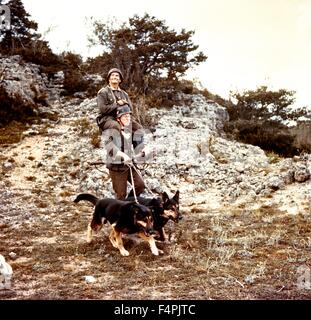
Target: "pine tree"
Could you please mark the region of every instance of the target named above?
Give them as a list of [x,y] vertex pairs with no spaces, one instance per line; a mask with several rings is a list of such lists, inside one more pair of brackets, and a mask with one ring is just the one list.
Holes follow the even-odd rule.
[[[10,8],[11,18],[11,29],[2,31],[2,35],[0,39],[0,53],[7,54],[11,55],[17,53],[19,49],[23,49],[30,46],[31,42],[39,39],[40,34],[36,33],[38,28],[38,24],[30,19],[29,13],[27,13],[21,0],[10,0],[5,4]],[[0,5],[4,1],[0,0]]]
[[170,30],[165,22],[147,14],[142,17],[135,15],[119,27],[114,28],[111,24],[94,21],[94,36],[90,39],[92,45],[97,44],[104,46],[104,51],[100,58],[94,59],[95,64],[106,65],[107,69],[111,66],[117,66],[123,70],[125,81],[130,88],[133,85],[143,88],[146,84],[146,79],[153,78],[157,79],[164,77],[170,80],[174,80],[183,75],[192,66],[197,65],[208,58],[201,52],[194,54],[198,47],[192,43],[192,37],[195,31],[185,31],[184,29],[179,33],[174,30]]

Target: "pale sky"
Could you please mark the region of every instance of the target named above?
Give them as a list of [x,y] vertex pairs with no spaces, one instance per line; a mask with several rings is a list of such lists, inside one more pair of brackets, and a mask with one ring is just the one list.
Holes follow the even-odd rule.
[[254,89],[261,85],[268,85],[269,89],[276,90],[282,88],[296,91],[297,106],[311,105],[311,0],[143,0],[119,0],[115,1],[107,0],[51,0],[47,1],[39,0],[23,0],[26,10],[39,25],[39,32],[44,34],[51,26],[51,31],[44,36],[55,52],[70,50],[85,56],[90,56],[99,53],[98,48],[87,49],[87,34],[90,33],[86,23],[86,18],[94,17],[104,22],[114,17],[121,22],[125,22],[135,14],[142,15],[147,13],[165,21],[169,28],[179,31],[184,27],[187,31],[194,30],[195,34],[192,39],[208,57],[207,61],[189,72],[186,76],[191,80],[196,79],[211,92],[227,98],[230,91]]

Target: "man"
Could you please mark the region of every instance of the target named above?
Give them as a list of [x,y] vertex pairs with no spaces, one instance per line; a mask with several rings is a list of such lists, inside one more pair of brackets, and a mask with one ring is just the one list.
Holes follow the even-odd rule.
[[[99,90],[97,97],[97,102],[100,114],[97,118],[97,122],[102,134],[102,132],[107,129],[113,129],[120,130],[120,124],[116,121],[115,117],[116,117],[117,108],[124,105],[128,105],[132,111],[133,109],[131,101],[127,93],[119,87],[123,80],[123,75],[121,71],[117,68],[113,68],[108,71],[107,78],[108,85]],[[135,147],[143,143],[143,138],[142,127],[139,123],[132,119],[132,129],[133,133],[132,137],[134,146]]]
[[117,199],[124,200],[127,194],[127,181],[132,184],[131,171],[137,196],[143,192],[145,188],[144,182],[138,173],[134,169],[130,169],[130,165],[132,165],[133,149],[133,144],[131,128],[131,114],[132,112],[128,104],[123,105],[118,107],[116,111],[116,116],[117,128],[112,126],[103,131],[103,135],[107,152],[107,168],[109,169],[109,173],[112,180],[113,188],[116,193]]

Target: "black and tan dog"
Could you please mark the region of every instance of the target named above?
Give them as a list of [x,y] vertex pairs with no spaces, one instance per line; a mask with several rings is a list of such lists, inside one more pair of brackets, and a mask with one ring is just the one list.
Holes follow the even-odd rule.
[[153,231],[153,219],[151,211],[148,207],[134,202],[122,201],[110,198],[100,199],[93,195],[84,193],[78,195],[74,201],[76,203],[82,200],[90,201],[95,207],[92,219],[87,230],[87,242],[91,242],[93,231],[98,232],[102,227],[104,223],[109,222],[112,228],[109,238],[113,246],[120,250],[121,255],[128,256],[129,252],[123,247],[122,234],[130,234],[137,233],[142,238],[148,242],[152,252],[155,256],[163,252],[156,247],[155,241],[152,235]]
[[[166,192],[161,193],[161,197],[157,198],[146,198],[138,197],[137,199],[139,203],[146,206],[151,209],[153,217],[153,228],[160,234],[156,238],[157,240],[164,241],[167,239],[164,229],[164,227],[169,220],[174,220],[172,221],[177,222],[183,218],[179,210],[179,191],[177,191],[175,195],[170,199]],[[126,200],[129,201],[133,201],[135,197],[131,197],[131,192]]]

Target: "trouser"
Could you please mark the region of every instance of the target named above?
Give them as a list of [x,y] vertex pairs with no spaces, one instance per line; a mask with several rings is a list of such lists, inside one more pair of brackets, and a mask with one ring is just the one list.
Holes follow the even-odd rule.
[[[122,200],[126,199],[127,189],[127,181],[129,181],[132,185],[130,169],[129,168],[124,171],[119,171],[109,170],[110,178],[111,176],[113,188],[116,193],[116,195],[117,199]],[[145,185],[142,179],[134,169],[132,169],[132,173],[135,187],[136,196],[140,195],[144,190],[145,189]]]

